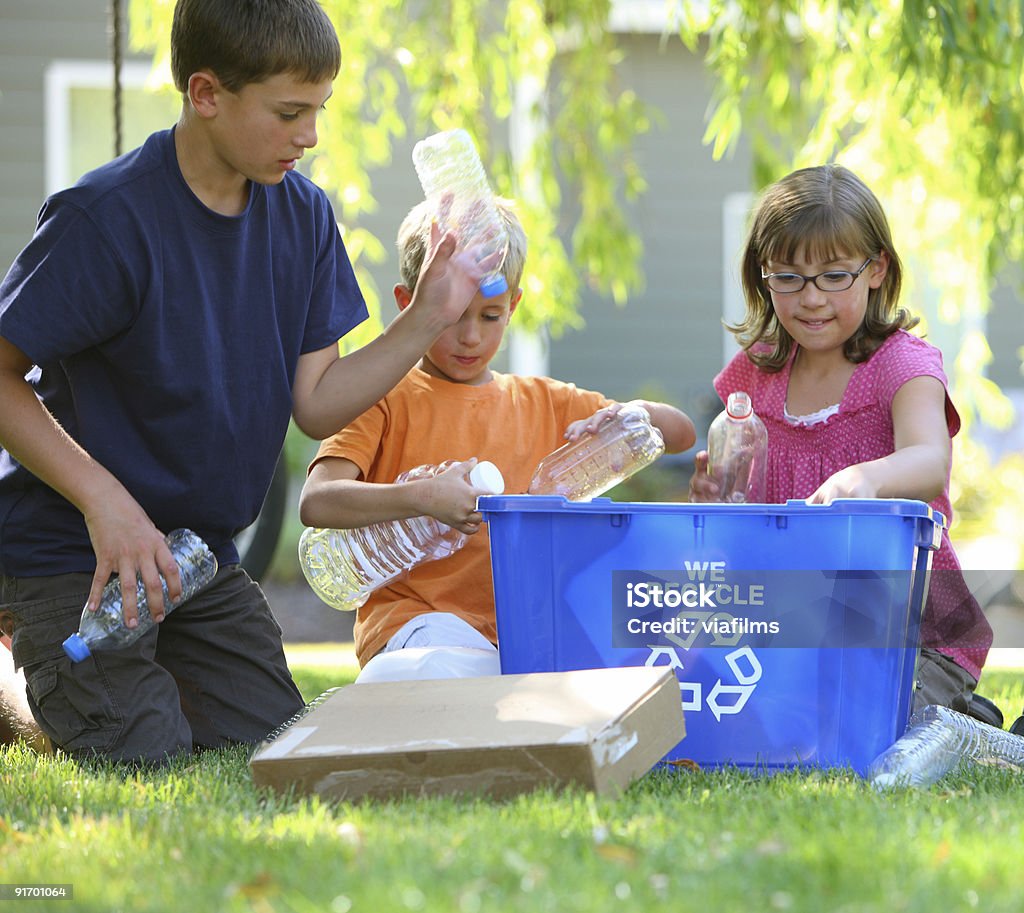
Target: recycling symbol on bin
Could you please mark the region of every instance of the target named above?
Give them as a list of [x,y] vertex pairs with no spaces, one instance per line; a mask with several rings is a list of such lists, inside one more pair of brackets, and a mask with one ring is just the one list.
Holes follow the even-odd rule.
[[[722,715],[740,714],[762,675],[763,669],[754,652],[748,645],[727,653],[725,659],[735,678],[736,684],[724,684],[720,678],[714,683],[706,697],[707,708],[715,715],[717,721],[721,721]],[[646,666],[667,665],[678,673],[686,668],[675,647],[649,645],[650,653],[646,661]],[[680,680],[679,684],[682,697],[683,711],[699,712],[702,708],[703,684],[699,682],[688,682]],[[729,696],[736,697],[732,702],[728,701]],[[663,657],[666,662],[659,662]]]

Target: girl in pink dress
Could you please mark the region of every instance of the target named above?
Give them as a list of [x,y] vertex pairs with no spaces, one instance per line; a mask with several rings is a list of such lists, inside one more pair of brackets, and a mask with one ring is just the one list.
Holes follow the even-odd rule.
[[[797,170],[765,190],[755,214],[741,265],[747,315],[742,322],[729,328],[743,348],[713,381],[723,402],[733,391],[746,391],[769,432],[767,502],[777,503],[796,498],[821,505],[838,498],[906,498],[928,502],[951,523],[949,484],[953,438],[961,422],[949,395],[940,350],[908,332],[918,321],[898,305],[902,271],[884,211],[873,193],[855,174],[836,164]],[[935,703],[966,712],[992,640],[991,628],[965,582],[947,531],[943,531],[940,549],[933,556],[931,581],[922,623],[915,707]],[[718,486],[707,471],[707,453],[698,453],[689,498],[696,502],[717,501]]]

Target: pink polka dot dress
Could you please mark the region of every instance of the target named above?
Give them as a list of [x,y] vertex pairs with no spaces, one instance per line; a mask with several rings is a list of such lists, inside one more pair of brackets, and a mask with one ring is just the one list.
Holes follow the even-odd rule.
[[[933,376],[947,386],[940,350],[906,331],[897,331],[866,361],[857,365],[836,412],[825,420],[806,425],[787,416],[785,403],[793,357],[777,374],[764,371],[751,363],[744,352],[738,353],[714,381],[715,388],[724,402],[731,392],[741,390],[750,393],[754,409],[768,428],[769,446],[767,499],[771,504],[809,497],[830,475],[853,464],[879,459],[895,451],[891,404],[898,389],[914,376]],[[978,679],[992,641],[992,631],[964,579],[947,530],[943,531],[940,549],[933,554],[931,581],[921,631],[921,646],[939,650]],[[952,522],[948,476],[942,494],[929,504]],[[961,421],[947,393],[946,416],[950,439],[959,431]]]

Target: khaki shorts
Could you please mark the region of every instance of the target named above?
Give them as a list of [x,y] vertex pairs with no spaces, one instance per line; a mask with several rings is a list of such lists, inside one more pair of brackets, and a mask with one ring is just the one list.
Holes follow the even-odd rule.
[[279,628],[261,589],[237,564],[221,568],[212,583],[128,647],[98,651],[80,663],[71,663],[62,650],[63,639],[76,631],[91,582],[90,573],[34,578],[0,577],[0,619],[4,628],[13,631],[11,646],[16,667],[24,669],[30,710],[55,747],[77,758],[100,757],[118,761],[157,763],[197,747],[219,747],[236,743],[254,743],[300,710],[304,704],[287,668]]
[[961,713],[968,713],[971,697],[977,685],[977,680],[968,672],[951,659],[935,650],[923,648],[920,652],[916,673],[916,686],[914,694],[913,711],[932,704],[948,707]]

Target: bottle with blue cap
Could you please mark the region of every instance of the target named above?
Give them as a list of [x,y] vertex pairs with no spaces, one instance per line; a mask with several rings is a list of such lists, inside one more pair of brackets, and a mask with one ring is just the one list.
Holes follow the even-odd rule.
[[[507,252],[508,233],[497,207],[483,166],[472,138],[465,129],[454,129],[429,136],[415,145],[412,156],[415,169],[427,199],[435,203],[441,228],[452,231],[458,236],[460,249],[477,246],[480,260],[496,251]],[[494,297],[509,290],[500,262],[481,282],[480,291],[486,297]]]
[[[354,611],[364,604],[374,591],[398,578],[417,565],[448,557],[462,548],[468,539],[466,535],[429,516],[420,516],[406,519],[378,522],[365,527],[346,529],[307,528],[301,535],[299,543],[299,563],[310,587],[323,602],[339,610]],[[483,461],[474,466],[467,478],[472,486],[488,494],[503,494],[504,479],[494,463]],[[431,478],[456,465],[456,461],[446,461],[437,465],[429,464],[416,467],[399,475],[395,481],[399,483]]]
[[[132,644],[155,624],[148,608],[148,601],[141,577],[137,582],[138,625],[130,629],[124,622],[120,579],[112,579],[103,590],[98,608],[94,611],[83,609],[79,631],[66,639],[63,644],[64,651],[73,662],[80,662],[89,657],[94,650],[114,649]],[[165,539],[178,567],[182,592],[178,600],[171,602],[166,582],[161,576],[165,616],[194,595],[212,580],[218,569],[217,560],[205,542],[189,529],[178,529],[168,534]]]

